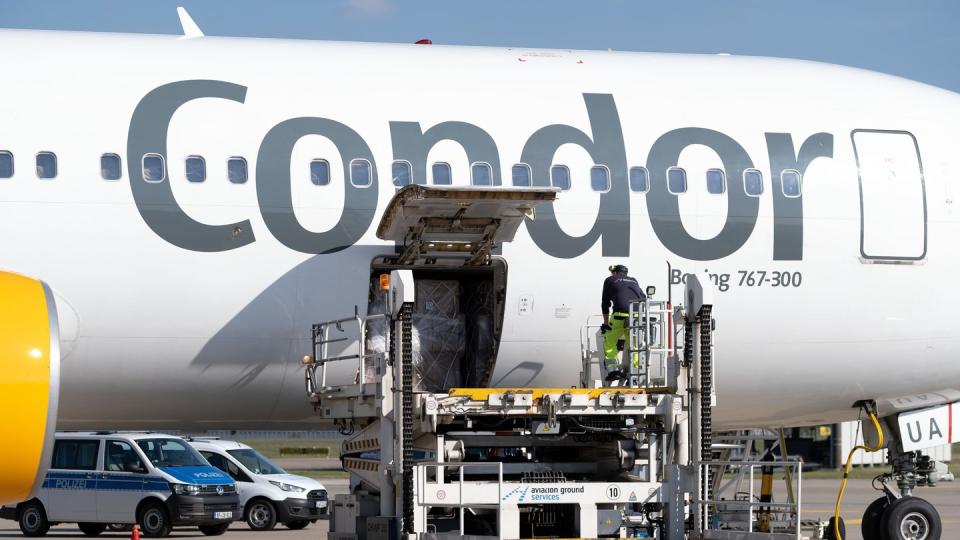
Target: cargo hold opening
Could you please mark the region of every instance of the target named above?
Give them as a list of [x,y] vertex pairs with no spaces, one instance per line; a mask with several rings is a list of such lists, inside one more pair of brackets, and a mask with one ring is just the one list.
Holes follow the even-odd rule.
[[[412,336],[414,375],[414,392],[443,392],[456,387],[487,387],[493,372],[500,341],[505,306],[507,266],[503,259],[494,257],[484,266],[400,265],[391,262],[391,257],[376,257],[371,266],[368,314],[384,313],[386,306],[386,292],[380,288],[380,276],[396,269],[412,269],[415,283],[415,300],[412,324]],[[367,351],[386,352],[387,345],[382,324],[370,324],[366,338]],[[364,382],[376,381],[375,365],[367,365]]]

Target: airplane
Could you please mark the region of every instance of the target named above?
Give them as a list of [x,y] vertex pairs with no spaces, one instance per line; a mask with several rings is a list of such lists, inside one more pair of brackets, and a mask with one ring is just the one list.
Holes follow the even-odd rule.
[[[0,90],[0,225],[3,235],[1,297],[8,320],[55,305],[51,319],[34,318],[29,343],[10,330],[4,339],[23,350],[42,342],[61,357],[58,388],[51,360],[49,382],[28,387],[4,369],[0,385],[21,390],[5,405],[48,403],[56,421],[36,416],[30,437],[8,427],[3,439],[34,441],[8,450],[36,463],[51,429],[311,429],[319,426],[305,396],[301,357],[311,353],[310,325],[367,308],[370,279],[399,246],[376,235],[385,208],[398,189],[410,184],[475,186],[487,189],[559,188],[558,201],[538,211],[494,257],[498,305],[493,386],[565,386],[578,384],[581,327],[600,311],[600,289],[610,264],[624,263],[642,283],[680,292],[684,273],[704,273],[715,285],[718,353],[715,429],[811,425],[856,419],[860,402],[873,401],[898,444],[897,414],[950,411],[960,399],[960,333],[947,311],[960,294],[951,281],[960,269],[955,246],[960,216],[954,209],[960,95],[886,74],[808,61],[734,56],[360,43],[207,37],[197,30],[181,36],[6,30],[0,32],[8,81]],[[922,445],[957,441],[960,426],[927,423],[924,415]]]

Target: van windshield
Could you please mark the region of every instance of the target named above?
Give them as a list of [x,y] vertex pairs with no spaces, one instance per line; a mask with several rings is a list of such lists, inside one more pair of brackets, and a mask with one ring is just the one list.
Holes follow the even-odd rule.
[[246,468],[255,474],[265,475],[278,474],[285,474],[285,471],[273,463],[267,458],[252,448],[243,449],[227,450],[228,453],[243,464]]
[[141,439],[136,441],[139,446],[146,456],[155,467],[198,467],[209,466],[207,462],[191,447],[181,440],[173,439],[166,439],[152,438],[150,439]]

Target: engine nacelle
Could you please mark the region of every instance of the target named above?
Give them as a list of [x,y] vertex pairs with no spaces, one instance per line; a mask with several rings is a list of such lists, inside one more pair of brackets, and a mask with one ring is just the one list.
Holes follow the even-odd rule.
[[0,272],[0,416],[0,505],[30,499],[41,486],[51,461],[58,407],[60,374],[60,358],[58,321],[54,296],[46,283],[13,273]]

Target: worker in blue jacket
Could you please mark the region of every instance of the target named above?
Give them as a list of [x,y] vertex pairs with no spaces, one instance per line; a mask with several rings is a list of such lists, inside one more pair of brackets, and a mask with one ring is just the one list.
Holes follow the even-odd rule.
[[[618,353],[618,341],[627,340],[627,322],[631,303],[645,301],[646,297],[637,280],[628,275],[628,270],[626,266],[620,264],[609,267],[611,274],[603,283],[602,300],[603,325],[600,327],[604,337],[604,351],[605,359],[604,366],[608,373],[607,380],[626,379],[626,369],[621,369]],[[634,369],[639,368],[639,357],[635,352],[632,356],[632,362]]]

